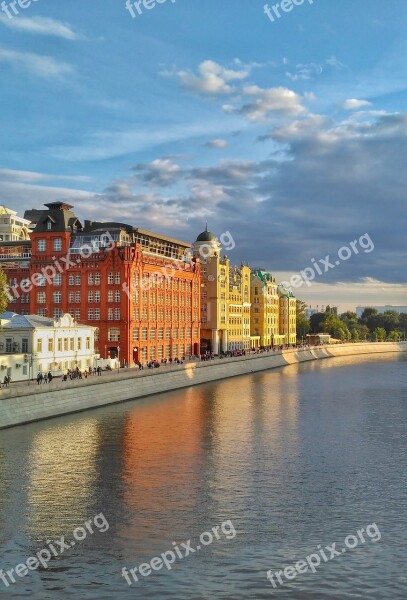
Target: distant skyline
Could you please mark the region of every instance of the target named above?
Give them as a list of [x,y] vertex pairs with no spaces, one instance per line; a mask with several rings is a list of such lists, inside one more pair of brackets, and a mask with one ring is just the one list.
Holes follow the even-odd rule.
[[379,0],[308,1],[271,22],[261,1],[169,0],[133,17],[123,1],[53,3],[42,0],[28,6],[10,19],[4,9],[0,14],[0,73],[2,93],[0,167],[0,203],[20,212],[58,199],[71,203],[80,218],[123,221],[192,242],[206,225],[218,236],[228,230],[237,244],[229,259],[268,269],[280,280],[286,280],[318,260],[337,255],[338,250],[367,233],[374,243],[374,252],[355,254],[316,278],[312,285],[292,290],[309,305],[339,305],[340,310],[354,309],[358,305],[407,305],[406,241],[407,70],[407,2],[394,0],[388,8]]

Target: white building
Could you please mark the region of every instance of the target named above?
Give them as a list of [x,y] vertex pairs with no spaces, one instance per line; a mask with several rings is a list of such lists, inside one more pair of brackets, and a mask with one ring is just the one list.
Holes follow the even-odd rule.
[[0,205],[0,241],[20,241],[29,240],[30,236],[30,228],[29,230],[30,221],[19,216],[16,211],[10,209]]
[[90,366],[95,366],[98,356],[94,354],[95,328],[90,326],[76,323],[71,315],[65,314],[56,320],[35,315],[21,315],[11,312],[6,312],[0,315],[0,383],[4,380],[4,375],[10,375],[12,381],[20,381],[35,378],[38,372],[50,372],[55,376],[61,375],[69,369],[78,368],[83,371]]
[[374,308],[379,314],[383,314],[386,311],[395,311],[399,313],[407,313],[407,306],[398,306],[386,305],[384,306],[357,306],[356,309],[356,313],[358,318],[362,317],[363,311],[367,308]]

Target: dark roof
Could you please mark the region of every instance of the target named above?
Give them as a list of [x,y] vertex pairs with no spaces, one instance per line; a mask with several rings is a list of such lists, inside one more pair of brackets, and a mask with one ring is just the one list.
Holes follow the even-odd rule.
[[207,224],[206,227],[205,231],[199,234],[196,240],[198,242],[206,242],[217,241],[217,239],[215,235],[209,231],[208,232]]
[[128,224],[117,222],[98,222],[85,220],[85,226],[81,234],[86,235],[92,233],[105,233],[106,231],[119,230],[124,230],[129,234],[139,235],[163,241],[186,248],[190,248],[191,244],[180,240],[139,228],[134,227]]
[[47,221],[51,220],[53,224],[52,231],[59,232],[72,231],[75,225],[81,230],[83,225],[71,210],[72,206],[62,202],[55,202],[44,205],[48,208],[45,210],[39,210],[33,209],[24,213],[28,216],[24,218],[32,219],[35,224],[34,233],[49,231],[47,229]]

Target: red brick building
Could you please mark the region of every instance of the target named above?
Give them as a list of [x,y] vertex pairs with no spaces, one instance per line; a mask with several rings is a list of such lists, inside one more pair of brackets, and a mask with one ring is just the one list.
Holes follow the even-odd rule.
[[200,268],[189,252],[190,244],[121,223],[81,222],[72,211],[72,207],[62,201],[44,205],[47,209],[27,211],[25,215],[34,225],[30,241],[0,242],[0,263],[7,275],[11,289],[9,310],[24,314],[35,314],[57,318],[64,313],[70,313],[77,321],[98,327],[97,352],[104,358],[117,356],[128,364],[139,361],[182,358],[199,353],[200,327]]

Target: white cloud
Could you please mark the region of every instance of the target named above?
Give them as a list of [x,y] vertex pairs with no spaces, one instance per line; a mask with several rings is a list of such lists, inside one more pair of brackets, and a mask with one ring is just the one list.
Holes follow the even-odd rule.
[[210,95],[220,95],[229,94],[234,91],[233,87],[228,82],[239,80],[244,80],[251,73],[249,68],[238,70],[226,69],[217,63],[209,60],[201,62],[198,68],[198,76],[188,71],[178,71],[175,74],[183,86],[185,88],[195,93],[200,93]]
[[357,110],[364,107],[371,106],[371,103],[367,101],[363,100],[353,99],[347,99],[343,104],[343,108],[347,110]]
[[5,16],[0,16],[0,23],[1,23],[10,28],[23,32],[34,34],[57,37],[72,41],[83,39],[81,35],[73,31],[72,27],[68,24],[51,18],[41,17],[34,17],[28,18],[20,16],[11,19]]
[[12,65],[23,69],[34,75],[46,78],[60,78],[70,74],[74,71],[72,66],[64,62],[58,61],[52,57],[30,53],[21,52],[3,49],[0,48],[0,62],[6,62]]
[[272,113],[276,113],[282,116],[295,116],[305,112],[305,108],[302,104],[302,97],[288,88],[283,87],[279,87],[264,89],[254,85],[243,87],[243,94],[249,97],[253,97],[253,101],[236,110],[228,105],[224,106],[225,112],[237,112],[244,115],[251,121],[265,121]]
[[85,182],[90,180],[90,178],[86,176],[55,175],[38,172],[30,171],[26,171],[7,169],[0,169],[0,177],[8,181],[31,182],[58,180]]

